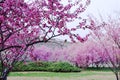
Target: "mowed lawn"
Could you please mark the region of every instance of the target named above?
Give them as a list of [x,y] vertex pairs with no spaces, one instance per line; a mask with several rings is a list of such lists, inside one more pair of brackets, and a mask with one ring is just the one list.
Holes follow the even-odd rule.
[[49,72],[13,72],[9,75],[8,80],[115,80],[115,77],[113,73],[109,71],[105,72],[107,71],[81,71],[83,72],[78,72],[74,73],[76,72],[72,73],[74,72],[70,73],[63,73]]

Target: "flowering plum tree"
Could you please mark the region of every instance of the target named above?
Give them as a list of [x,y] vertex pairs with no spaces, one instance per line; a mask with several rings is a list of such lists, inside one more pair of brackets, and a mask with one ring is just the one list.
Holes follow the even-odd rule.
[[[15,63],[19,61],[20,60],[24,60],[29,53],[35,48],[33,48],[33,44],[34,44],[42,42],[47,42],[51,39],[58,36],[63,35],[68,35],[74,43],[76,39],[78,40],[82,42],[86,40],[87,38],[88,37],[82,38],[77,34],[74,34],[73,31],[75,31],[86,25],[86,20],[81,18],[79,15],[81,13],[85,11],[90,2],[89,0],[82,1],[85,3],[81,3],[83,2],[78,0],[74,1],[70,0],[65,0],[69,3],[65,5],[62,4],[62,0],[34,0],[32,3],[28,4],[23,0],[0,0],[0,63],[2,67],[1,74],[1,79],[3,80],[7,80],[7,76],[12,69]],[[70,23],[76,20],[76,19],[80,19],[83,21],[80,21],[78,25],[76,27],[74,26],[70,27],[66,24],[69,23]],[[77,7],[75,11],[73,12],[71,12],[71,8],[72,10],[75,6]],[[76,38],[75,40],[74,37]]]
[[1,9],[0,12],[0,63],[2,67],[1,74],[1,78],[2,80],[6,80],[7,78],[7,76],[12,68],[13,68],[13,66],[16,62],[17,61],[21,58],[22,60],[22,56],[25,52],[26,53],[30,52],[30,48],[29,46],[29,51],[26,51],[30,43],[35,41],[39,34],[39,30],[41,30],[36,26],[39,24],[40,20],[38,17],[40,17],[38,10],[33,7],[31,7],[22,0],[2,0],[0,4]]
[[120,62],[120,33],[119,35],[120,31],[120,21],[119,19],[115,20],[117,19],[113,20],[115,19],[109,19],[109,21],[107,22],[100,23],[102,24],[98,26],[96,23],[94,23],[93,19],[92,21],[94,26],[91,27],[93,27],[92,32],[93,30],[93,35],[94,37],[92,38],[96,39],[96,40],[98,43],[100,50],[101,51],[102,51],[100,55],[102,60],[106,63],[109,68],[113,71],[115,75],[117,80],[120,80],[119,76]]

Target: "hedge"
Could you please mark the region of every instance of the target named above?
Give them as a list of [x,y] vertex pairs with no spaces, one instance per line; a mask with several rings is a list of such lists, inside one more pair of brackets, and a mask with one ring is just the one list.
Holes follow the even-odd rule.
[[18,63],[14,66],[13,71],[44,71],[57,72],[80,72],[81,70],[81,69],[70,64],[66,62],[29,62],[26,64],[20,62]]

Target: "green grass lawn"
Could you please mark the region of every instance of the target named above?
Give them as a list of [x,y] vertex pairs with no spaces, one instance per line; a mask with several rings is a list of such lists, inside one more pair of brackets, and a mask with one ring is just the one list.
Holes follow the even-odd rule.
[[29,76],[36,77],[83,77],[81,76],[85,77],[83,76],[97,75],[114,75],[109,71],[105,72],[107,71],[83,71],[81,72],[75,72],[67,73],[53,72],[11,72],[9,76],[22,76],[31,77]]
[[81,72],[76,72],[66,73],[62,73],[58,72],[60,73],[54,72],[11,72],[8,78],[8,80],[115,80],[115,75],[110,71],[83,71]]

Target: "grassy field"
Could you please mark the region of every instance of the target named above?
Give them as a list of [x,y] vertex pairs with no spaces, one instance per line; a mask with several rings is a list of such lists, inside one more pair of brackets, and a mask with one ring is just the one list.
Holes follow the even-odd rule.
[[49,72],[12,72],[9,76],[8,80],[16,80],[17,77],[17,80],[115,80],[115,77],[113,73],[109,71],[105,72],[107,71],[81,71],[83,72],[73,73],[74,72],[70,73],[63,73]]
[[[55,72],[13,72],[9,75],[12,76],[24,76],[31,77],[29,76],[36,77],[72,77],[70,76],[75,77],[79,77],[86,76],[95,75],[102,74],[100,72],[92,71],[85,71],[83,72],[79,72],[75,73],[77,72],[72,73],[74,72],[69,73],[65,73]],[[103,72],[102,73],[103,75]]]

